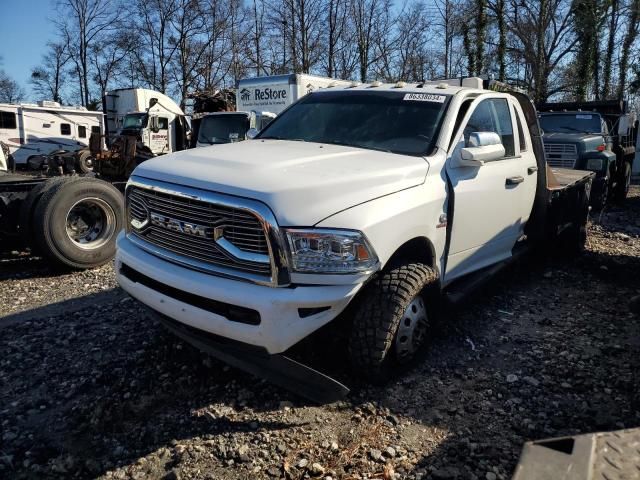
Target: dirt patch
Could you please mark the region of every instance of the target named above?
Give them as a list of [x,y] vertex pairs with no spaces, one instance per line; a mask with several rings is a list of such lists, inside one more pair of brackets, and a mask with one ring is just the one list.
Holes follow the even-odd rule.
[[[206,357],[144,318],[142,307],[116,289],[111,266],[89,272],[58,275],[41,262],[14,252],[0,260],[0,415],[0,476],[8,478],[165,478],[169,479],[340,478],[477,479],[510,477],[526,440],[638,426],[640,422],[638,384],[640,333],[638,318],[629,309],[630,299],[640,293],[640,189],[634,186],[625,207],[611,207],[591,225],[587,253],[575,259],[522,262],[500,275],[459,310],[442,319],[423,361],[407,374],[384,387],[357,387],[346,401],[322,407],[307,404],[294,395]],[[335,352],[319,350],[330,361]]]

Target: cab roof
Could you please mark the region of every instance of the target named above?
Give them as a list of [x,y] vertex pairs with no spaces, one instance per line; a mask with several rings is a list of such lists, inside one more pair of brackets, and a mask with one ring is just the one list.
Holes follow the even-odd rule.
[[485,93],[488,91],[483,88],[483,79],[476,77],[471,77],[467,78],[462,78],[439,80],[411,83],[401,81],[394,83],[373,82],[369,83],[352,82],[351,85],[337,84],[328,86],[315,92],[328,91],[347,90],[362,91],[394,91],[410,93],[423,93],[445,95],[454,95],[462,91],[469,93]]

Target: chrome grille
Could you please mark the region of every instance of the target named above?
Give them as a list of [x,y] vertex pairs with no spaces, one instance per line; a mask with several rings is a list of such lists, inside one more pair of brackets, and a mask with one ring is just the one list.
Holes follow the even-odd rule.
[[575,144],[555,143],[548,143],[544,142],[544,148],[548,163],[551,167],[562,168],[567,168],[571,169],[575,168],[575,164],[577,159],[577,148]]
[[264,276],[271,276],[271,267],[269,247],[262,222],[256,215],[244,209],[215,204],[189,197],[131,185],[127,190],[127,205],[128,219],[131,233],[142,240],[173,254],[202,262],[206,264]]

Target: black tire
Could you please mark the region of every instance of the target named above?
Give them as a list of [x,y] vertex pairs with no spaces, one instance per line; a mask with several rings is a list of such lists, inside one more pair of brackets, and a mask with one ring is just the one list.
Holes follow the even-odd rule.
[[574,224],[561,234],[560,243],[561,253],[571,256],[576,256],[585,252],[588,233],[587,228],[589,213],[589,189],[585,186],[585,190],[580,192],[579,201],[577,205],[576,214]]
[[613,194],[614,201],[617,203],[622,203],[627,197],[629,191],[631,179],[631,164],[628,162],[624,162],[624,164]]
[[[402,344],[402,339],[399,335],[401,323],[410,319],[404,316],[414,300],[424,301],[428,288],[434,285],[437,279],[437,274],[432,268],[420,263],[410,263],[393,268],[382,273],[365,287],[365,291],[361,293],[354,315],[352,329],[349,341],[349,355],[356,374],[376,383],[386,382],[398,368],[411,363],[417,352],[425,344],[426,334],[418,339],[411,355],[400,355],[397,346]],[[429,327],[428,316],[425,315],[425,334]],[[405,340],[412,342],[413,338]]]
[[602,211],[606,206],[609,200],[609,182],[606,182],[601,190],[598,195],[592,197],[591,205],[595,211]]
[[115,254],[115,244],[117,235],[123,226],[124,199],[121,193],[109,183],[93,178],[79,178],[74,181],[61,183],[44,194],[37,205],[33,219],[34,236],[39,249],[47,258],[61,266],[77,269],[93,268],[109,262]]
[[42,196],[53,188],[57,187],[60,183],[64,183],[77,180],[79,177],[55,177],[47,180],[34,187],[22,203],[20,207],[19,217],[19,230],[21,237],[25,244],[31,247],[37,249],[37,247],[33,241],[33,216],[37,205]]
[[93,158],[90,151],[86,150],[82,150],[77,153],[76,156],[75,168],[78,173],[85,174],[89,173],[93,171]]
[[15,173],[16,169],[16,163],[14,157],[10,153],[7,159],[7,163],[8,171],[11,173]]

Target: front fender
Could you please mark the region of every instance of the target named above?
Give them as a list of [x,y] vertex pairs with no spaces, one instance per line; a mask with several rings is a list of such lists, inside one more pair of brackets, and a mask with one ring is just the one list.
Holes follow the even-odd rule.
[[[615,163],[616,159],[615,153],[606,150],[601,152],[597,151],[589,151],[584,153],[579,160],[576,165],[577,169],[589,170],[594,171],[600,175],[597,176],[607,176],[610,170],[610,166]],[[603,160],[601,169],[597,170],[588,169],[587,164],[590,159],[601,159]]]
[[354,229],[362,231],[367,237],[375,251],[383,268],[389,261],[397,250],[407,242],[416,238],[426,238],[434,247],[436,268],[439,273],[442,269],[443,254],[446,241],[446,224],[439,223],[441,215],[447,212],[445,185],[439,177],[430,177],[425,184],[414,187],[361,204],[331,216],[316,225],[317,227]]

